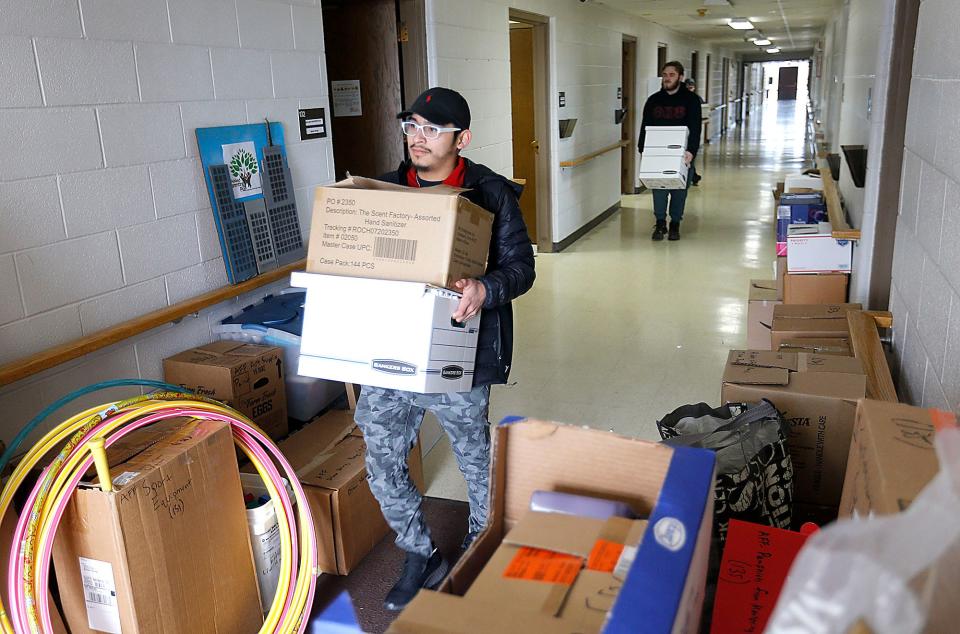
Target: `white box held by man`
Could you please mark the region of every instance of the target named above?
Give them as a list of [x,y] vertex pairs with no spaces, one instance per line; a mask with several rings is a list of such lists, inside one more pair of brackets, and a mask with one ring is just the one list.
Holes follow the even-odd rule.
[[646,126],[642,154],[652,156],[665,156],[682,157],[686,150],[689,132],[688,126]]
[[354,278],[297,272],[292,274],[290,285],[307,289],[298,374],[351,383],[423,393],[439,393],[469,391],[472,387],[480,317],[475,317],[462,324],[453,321],[451,316],[459,305],[460,295],[451,291],[421,283]]
[[651,155],[644,153],[641,157],[639,179],[648,189],[686,189],[688,167],[683,161],[683,156],[673,156]]

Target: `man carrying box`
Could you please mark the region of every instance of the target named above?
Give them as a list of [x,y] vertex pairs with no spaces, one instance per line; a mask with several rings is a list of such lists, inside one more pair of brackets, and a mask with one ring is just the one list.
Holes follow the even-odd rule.
[[[686,165],[691,165],[699,149],[701,132],[701,103],[699,97],[682,85],[684,74],[684,67],[679,61],[669,61],[661,68],[662,89],[649,97],[644,106],[642,122],[638,145],[640,153],[643,153],[647,126],[669,126],[686,125],[689,130],[686,150],[683,160]],[[671,220],[669,227],[669,240],[680,240],[679,228],[683,215],[687,193],[690,183],[689,178],[685,189],[653,189],[654,212],[656,223],[652,239],[659,242],[668,232],[666,220],[669,199],[669,211]]]
[[364,386],[357,406],[356,421],[365,436],[368,481],[389,525],[397,534],[396,544],[407,553],[402,575],[385,599],[386,608],[398,611],[408,604],[422,587],[435,587],[445,576],[450,566],[434,546],[421,511],[422,498],[409,476],[406,457],[416,442],[425,411],[433,411],[448,437],[468,487],[470,514],[465,548],[487,523],[490,435],[487,417],[490,384],[506,383],[512,359],[512,300],[529,290],[535,279],[533,250],[517,199],[523,187],[459,155],[471,142],[469,106],[460,93],[444,88],[432,88],[420,95],[409,109],[398,114],[410,157],[395,171],[382,176],[380,180],[413,187],[427,187],[442,184],[470,189],[463,196],[495,215],[486,273],[482,278],[459,280],[455,286],[463,295],[452,318],[460,323],[481,314],[473,388],[470,392],[427,394]]

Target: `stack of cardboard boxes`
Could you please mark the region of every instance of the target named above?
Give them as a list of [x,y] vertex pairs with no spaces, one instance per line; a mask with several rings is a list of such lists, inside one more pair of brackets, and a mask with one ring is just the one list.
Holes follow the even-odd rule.
[[822,191],[822,183],[818,177],[807,175],[791,175],[774,190],[777,243],[776,255],[778,259],[777,274],[781,300],[788,304],[842,303],[846,298],[849,275],[852,269],[853,242],[834,239]]
[[442,185],[421,190],[355,177],[317,190],[310,235],[306,273],[294,273],[291,284],[307,289],[299,374],[360,384],[425,393],[465,391],[471,389],[480,316],[459,324],[451,318],[460,299],[454,284],[461,279],[481,277],[485,272],[494,215],[459,195],[465,190]]

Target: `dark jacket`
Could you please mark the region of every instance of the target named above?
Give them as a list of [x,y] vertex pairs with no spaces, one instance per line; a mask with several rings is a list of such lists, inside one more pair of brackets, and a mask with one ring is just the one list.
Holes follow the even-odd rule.
[[646,126],[675,126],[686,125],[689,130],[687,149],[695,158],[700,147],[702,123],[701,118],[702,110],[700,97],[685,87],[681,86],[673,96],[662,89],[649,97],[644,106],[641,129],[638,146],[641,153],[643,152]]
[[[464,187],[471,190],[463,195],[472,202],[495,214],[486,273],[480,280],[485,286],[486,298],[482,311],[473,386],[506,383],[512,361],[513,333],[513,320],[510,302],[530,289],[535,279],[533,250],[518,202],[523,187],[484,166],[466,159]],[[379,180],[405,185],[409,162],[404,162],[395,171],[382,175]]]

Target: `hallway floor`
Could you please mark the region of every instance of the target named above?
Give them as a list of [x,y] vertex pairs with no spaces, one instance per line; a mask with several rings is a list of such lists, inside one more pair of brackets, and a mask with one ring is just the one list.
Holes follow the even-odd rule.
[[[703,182],[690,190],[679,242],[652,242],[652,199],[650,193],[624,197],[620,211],[562,253],[537,256],[537,282],[531,291],[514,303],[516,323],[514,361],[510,385],[492,388],[490,419],[494,424],[507,415],[520,415],[586,425],[644,439],[659,440],[655,421],[680,405],[702,401],[718,406],[722,371],[728,350],[745,346],[748,283],[751,278],[773,278],[774,234],[771,191],[784,174],[798,172],[810,165],[805,147],[805,103],[770,101],[724,139],[706,146],[696,161]],[[429,418],[422,433],[426,448],[436,443],[424,459],[429,496],[466,500],[466,488],[446,440]]]

